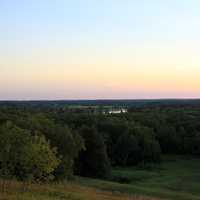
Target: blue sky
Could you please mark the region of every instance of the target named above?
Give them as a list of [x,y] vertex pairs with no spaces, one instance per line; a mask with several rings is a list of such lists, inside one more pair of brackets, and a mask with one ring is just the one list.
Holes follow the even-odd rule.
[[[7,38],[16,39],[23,36],[28,37],[33,35],[37,38],[39,34],[45,36],[57,33],[61,35],[67,33],[74,33],[75,35],[79,35],[83,33],[90,35],[95,34],[110,34],[113,32],[117,31],[116,34],[123,33],[132,32],[134,35],[142,37],[148,37],[148,34],[154,34],[160,39],[168,33],[175,33],[175,31],[180,31],[181,36],[183,34],[183,30],[190,32],[186,25],[184,29],[184,23],[191,26],[198,22],[200,17],[199,10],[200,2],[196,0],[169,0],[165,1],[159,0],[143,0],[139,1],[135,0],[127,0],[123,1],[119,0],[104,0],[100,1],[96,0],[76,0],[72,1],[64,0],[59,0],[55,1],[51,0],[31,0],[27,1],[23,0],[1,0],[0,5],[0,21],[3,32],[1,30],[1,36]],[[192,25],[190,20],[194,20]]]
[[[198,57],[200,38],[200,15],[199,11],[200,1],[194,0],[123,0],[75,0],[71,1],[65,0],[0,0],[0,7],[0,86],[0,99],[41,99],[86,98],[145,98],[186,97],[199,97],[200,82],[195,75],[200,71],[200,61]],[[160,77],[155,81],[156,76]],[[162,89],[156,86],[161,85]],[[175,85],[175,89],[170,87]]]

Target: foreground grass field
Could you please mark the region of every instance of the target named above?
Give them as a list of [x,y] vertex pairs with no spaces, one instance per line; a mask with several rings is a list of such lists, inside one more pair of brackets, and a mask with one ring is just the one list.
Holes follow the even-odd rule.
[[200,200],[200,159],[175,157],[170,156],[166,158],[161,166],[150,169],[143,170],[135,168],[118,168],[113,170],[113,181],[106,181],[84,178],[78,178],[74,181],[69,183],[45,185],[31,185],[27,192],[20,192],[21,184],[17,182],[12,182],[6,193],[0,193],[0,200],[156,200],[160,199],[183,200]]
[[[106,190],[111,191],[119,191],[122,193],[135,194],[142,194],[144,195],[179,200],[200,200],[200,159],[175,157],[170,156],[165,158],[165,160],[161,166],[152,168],[151,170],[141,170],[134,168],[122,168],[114,169],[113,172],[114,180],[120,181],[118,183],[105,181],[96,180],[88,179],[81,179],[80,181],[83,185],[92,186],[97,188]],[[120,182],[124,182],[124,184],[119,183]]]
[[31,185],[27,191],[26,192],[22,192],[20,191],[21,187],[21,184],[17,182],[12,182],[7,191],[3,193],[1,191],[0,194],[0,200],[158,200],[158,198],[150,198],[139,195],[135,195],[121,194],[118,192],[115,193],[106,191],[99,190],[91,187],[87,187],[81,186],[78,184],[70,183],[66,184],[42,185]]

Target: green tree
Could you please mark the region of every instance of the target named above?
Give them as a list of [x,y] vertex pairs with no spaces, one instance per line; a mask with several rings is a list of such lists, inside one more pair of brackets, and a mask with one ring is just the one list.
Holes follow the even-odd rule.
[[99,178],[106,178],[109,176],[110,172],[110,163],[106,152],[106,148],[102,137],[100,133],[97,132],[95,128],[90,128],[85,126],[81,128],[79,132],[83,138],[85,143],[85,150],[82,150],[77,161],[77,166],[76,164],[78,174],[82,175],[83,176]]
[[26,119],[26,127],[30,127],[32,134],[36,131],[40,132],[45,135],[45,136],[49,141],[51,145],[52,146],[57,148],[58,153],[61,157],[61,161],[56,169],[54,173],[56,179],[64,179],[69,178],[73,175],[74,165],[74,160],[78,157],[79,153],[84,147],[84,143],[81,137],[76,131],[72,131],[68,126],[57,124],[52,120],[48,118],[43,114],[34,114],[32,115]]
[[51,149],[50,144],[46,141],[45,136],[31,135],[29,131],[20,128],[16,126],[9,122],[0,126],[0,147],[1,145],[0,154],[0,174],[2,179],[8,179],[17,178],[21,180],[43,180],[51,175],[58,165],[60,161],[57,157],[56,149]]
[[133,162],[135,165],[134,160],[136,160],[135,157],[137,157],[137,152],[138,154],[139,148],[138,143],[136,137],[128,132],[124,132],[126,133],[122,133],[122,134],[118,139],[117,143],[115,146],[115,157],[116,165],[120,165],[125,166],[129,164],[130,166]]

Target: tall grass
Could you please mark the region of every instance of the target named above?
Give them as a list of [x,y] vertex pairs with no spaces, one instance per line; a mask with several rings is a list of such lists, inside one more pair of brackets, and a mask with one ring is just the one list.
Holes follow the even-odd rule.
[[37,184],[30,184],[26,191],[22,191],[23,185],[23,183],[15,181],[10,181],[7,185],[7,186],[5,191],[0,191],[0,200],[156,200],[158,199],[136,195],[132,195],[132,196],[119,193],[120,192],[113,192],[105,191],[93,188],[94,187],[89,187],[81,186],[78,184],[72,183],[62,184],[64,183],[44,184],[41,185]]

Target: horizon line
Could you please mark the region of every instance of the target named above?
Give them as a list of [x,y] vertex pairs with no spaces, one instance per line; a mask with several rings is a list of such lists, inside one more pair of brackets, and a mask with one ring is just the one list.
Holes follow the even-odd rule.
[[85,99],[84,98],[78,99],[79,98],[75,99],[76,98],[70,99],[0,99],[0,102],[18,102],[23,101],[23,102],[40,101],[127,101],[125,100],[131,101],[153,100],[200,100],[200,97],[192,97],[174,98],[168,97],[170,98],[105,98],[89,99],[91,98]]

